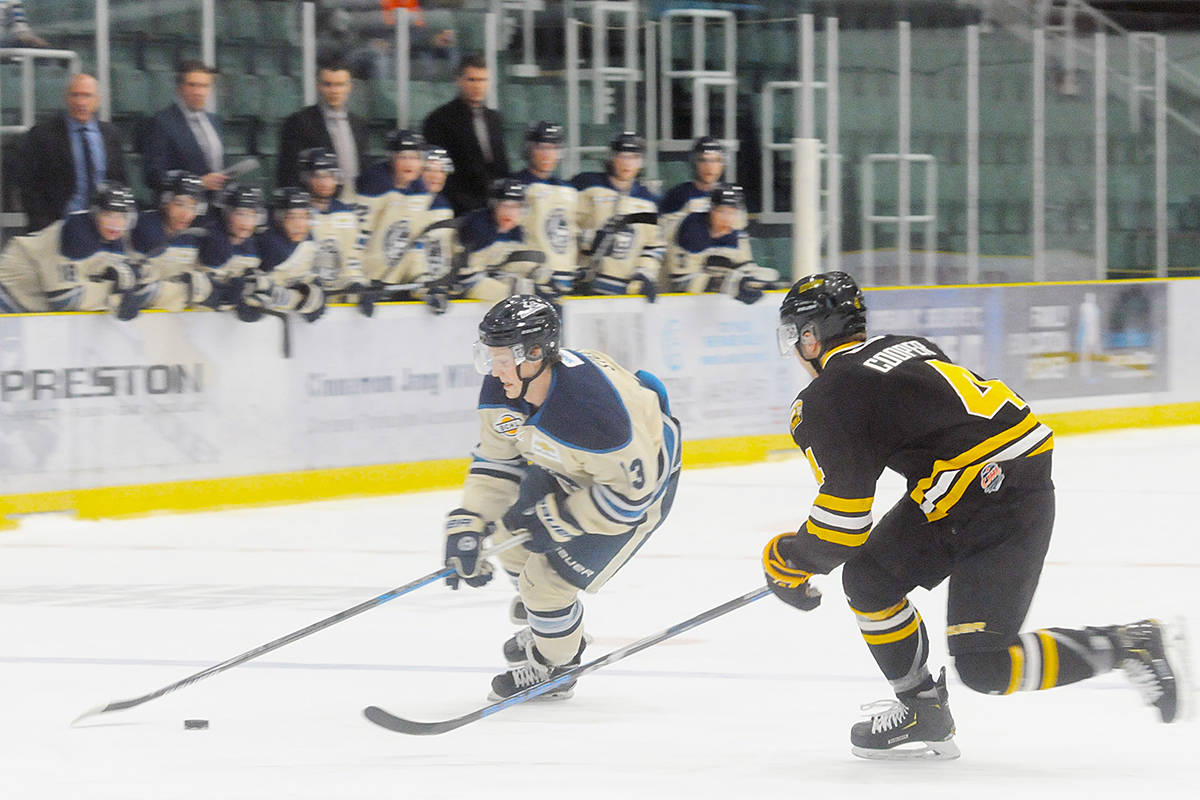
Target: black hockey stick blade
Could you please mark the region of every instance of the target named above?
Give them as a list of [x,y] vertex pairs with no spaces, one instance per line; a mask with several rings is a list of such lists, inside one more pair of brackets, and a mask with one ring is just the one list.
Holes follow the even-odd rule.
[[[453,567],[447,567],[428,574],[284,636],[233,657],[150,693],[134,698],[116,701],[87,710],[72,721],[72,726],[87,718],[106,713],[128,709],[140,705],[246,662],[397,598],[417,589],[452,575],[455,571]],[[521,544],[529,538],[528,533],[515,536],[481,554],[486,558]]]
[[482,719],[510,707],[535,698],[583,675],[609,665],[766,596],[771,591],[764,586],[756,589],[598,658],[568,670],[547,681],[532,686],[512,696],[454,718],[430,722],[421,722],[400,717],[376,706],[368,706],[363,711],[364,716],[373,723],[391,731],[413,735],[436,735],[451,731]]

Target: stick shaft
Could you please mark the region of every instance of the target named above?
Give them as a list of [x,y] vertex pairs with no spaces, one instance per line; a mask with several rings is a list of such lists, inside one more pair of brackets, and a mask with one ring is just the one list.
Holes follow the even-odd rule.
[[549,680],[526,689],[514,695],[455,718],[432,722],[420,722],[398,717],[373,705],[364,710],[364,715],[371,721],[393,731],[416,735],[434,735],[450,731],[479,720],[510,707],[538,697],[588,673],[609,665],[766,596],[771,591],[764,586],[756,589],[598,658],[563,672]]
[[[131,699],[115,701],[82,714],[75,722],[96,714],[128,709],[142,704],[239,665],[404,595],[410,592],[451,575],[456,571],[453,567],[444,567],[338,613],[233,657],[150,693]],[[486,558],[521,544],[528,538],[528,534],[515,536],[483,553],[481,557]]]

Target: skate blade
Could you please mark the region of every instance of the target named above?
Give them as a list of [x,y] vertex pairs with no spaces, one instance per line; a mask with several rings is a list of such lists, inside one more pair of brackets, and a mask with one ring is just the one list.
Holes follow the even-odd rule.
[[922,747],[899,747],[887,749],[875,749],[852,746],[851,751],[855,756],[870,760],[904,761],[937,760],[951,760],[959,758],[961,754],[959,749],[953,740],[938,742],[921,742]]
[[[571,688],[549,692],[530,699],[528,702],[540,702],[564,700],[571,698],[575,692],[572,686]],[[488,700],[495,702],[507,699],[493,691],[489,691]]]
[[1187,632],[1188,626],[1185,617],[1179,616],[1171,620],[1170,624],[1164,625],[1163,638],[1168,660],[1175,677],[1176,691],[1176,713],[1171,722],[1189,721],[1194,715],[1194,686],[1191,682],[1192,678],[1189,642]]

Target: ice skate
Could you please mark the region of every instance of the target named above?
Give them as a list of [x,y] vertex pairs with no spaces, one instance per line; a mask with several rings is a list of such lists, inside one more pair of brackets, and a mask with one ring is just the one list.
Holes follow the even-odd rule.
[[945,760],[959,758],[960,752],[954,741],[955,725],[949,709],[944,667],[933,688],[922,692],[904,693],[896,700],[878,701],[862,706],[863,710],[881,709],[868,720],[857,723],[851,729],[852,753],[862,758],[885,760],[907,760],[914,759]]
[[528,625],[528,616],[526,608],[520,596],[515,596],[510,603],[509,612],[510,622],[515,625]]
[[[556,677],[581,663],[581,656],[586,646],[586,642],[582,642],[573,660],[562,665],[547,665],[533,642],[532,634],[527,627],[523,632],[528,632],[529,642],[522,662],[515,664],[506,671],[493,678],[489,700],[502,700],[538,684]],[[536,699],[566,699],[572,696],[576,679],[572,679],[541,695]],[[508,657],[508,643],[505,644],[506,658]],[[514,636],[510,643],[518,637]]]
[[[522,662],[529,658],[528,649],[533,640],[532,630],[528,626],[519,630],[503,644],[503,652],[505,659],[510,665]],[[583,635],[583,641],[585,645],[590,645],[594,638],[586,631]]]
[[1189,689],[1185,667],[1186,645],[1182,624],[1170,629],[1155,618],[1107,629],[1113,634],[1118,650],[1117,663],[1141,694],[1146,703],[1157,708],[1163,723],[1169,723],[1183,718]]

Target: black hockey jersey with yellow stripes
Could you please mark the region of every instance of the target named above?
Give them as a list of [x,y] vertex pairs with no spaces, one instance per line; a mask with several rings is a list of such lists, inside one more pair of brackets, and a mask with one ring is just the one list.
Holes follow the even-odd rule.
[[822,372],[798,396],[793,405],[790,425],[793,439],[806,455],[821,490],[801,531],[802,568],[824,574],[851,557],[870,535],[876,481],[886,466],[906,477],[908,495],[931,521],[970,512],[998,489],[1004,477],[1005,462],[1046,452],[1053,448],[1052,432],[1034,416],[1023,399],[1000,380],[987,380],[952,362],[935,344],[921,337],[888,335],[834,347],[822,357]]

